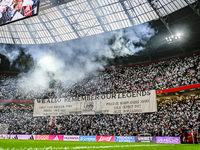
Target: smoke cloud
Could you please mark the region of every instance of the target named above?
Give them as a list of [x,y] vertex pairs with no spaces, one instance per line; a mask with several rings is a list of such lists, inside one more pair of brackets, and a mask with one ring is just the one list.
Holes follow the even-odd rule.
[[10,46],[2,45],[1,50],[0,48],[0,53],[5,56],[7,57],[11,64],[11,66],[13,62],[17,59],[20,54],[20,50],[15,48],[13,48]]
[[[26,73],[22,73],[19,75],[18,84],[19,88],[25,92],[45,92],[50,89],[48,84],[53,80],[60,82],[64,87],[70,87],[75,83],[86,77],[88,73],[94,72],[97,73],[96,70],[103,70],[107,62],[105,61],[96,61],[102,58],[114,58],[118,56],[123,56],[134,55],[134,53],[144,49],[144,46],[150,38],[156,34],[155,30],[151,28],[149,24],[141,24],[143,25],[134,26],[130,28],[123,29],[111,32],[75,40],[61,43],[42,45],[29,46],[23,45],[22,48],[24,51],[25,55],[30,55],[34,62],[34,65],[30,67],[31,69]],[[12,64],[20,55],[20,50],[16,48],[10,50],[5,48],[0,49],[0,53],[6,56]]]

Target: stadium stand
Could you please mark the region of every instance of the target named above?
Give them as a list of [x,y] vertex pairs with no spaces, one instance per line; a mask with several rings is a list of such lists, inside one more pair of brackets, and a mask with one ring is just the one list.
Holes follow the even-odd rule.
[[[180,136],[183,143],[184,142],[188,142],[192,129],[196,127],[200,121],[200,95],[185,98],[162,100],[157,101],[158,111],[154,113],[136,114],[104,115],[103,114],[95,115],[73,115],[56,117],[56,121],[52,122],[52,117],[33,117],[33,105],[11,104],[6,105],[0,109],[0,124],[9,124],[8,134],[37,134],[42,135],[49,134],[54,135],[58,134],[63,135],[113,135],[136,136],[139,134],[149,134],[152,136]],[[65,89],[58,81],[53,87],[55,92],[58,88],[62,92],[58,95],[52,91],[46,95],[42,93],[22,93],[18,84],[19,81],[17,76],[1,76],[0,97],[4,100],[20,99],[27,100],[41,98],[64,97],[69,94],[65,94],[69,91],[72,96],[82,95],[86,95],[117,92],[131,92],[135,90],[153,90],[151,89],[161,90],[171,88],[199,83],[200,81],[200,68],[199,55],[194,55],[191,57],[186,57],[182,59],[177,58],[166,61],[162,61],[144,66],[126,67],[110,70],[100,72],[98,76],[91,75],[79,82],[74,84],[70,90]],[[194,132],[195,142],[197,139],[197,132]]]
[[[0,123],[9,125],[8,132],[7,134],[18,134],[49,135],[47,134],[54,135],[105,135],[128,136],[136,136],[139,134],[149,134],[152,136],[180,136],[183,142],[188,142],[188,136],[191,132],[191,129],[195,128],[200,120],[200,101],[199,96],[193,97],[192,96],[186,99],[173,99],[166,101],[162,101],[162,100],[158,102],[158,112],[153,113],[137,114],[131,114],[109,115],[76,115],[62,116],[56,117],[56,121],[52,122],[52,117],[33,117],[33,106],[31,105],[9,104],[0,110]],[[196,138],[196,132],[193,132],[194,137]]]
[[[0,23],[7,23],[14,15],[15,7],[21,7],[21,14],[28,17],[36,5],[40,3],[40,13],[36,16],[0,27],[0,139],[16,139],[7,141],[18,141],[20,136],[28,136],[27,140],[58,140],[61,135],[63,141],[78,141],[80,137],[94,136],[94,141],[125,142],[129,137],[129,142],[135,142],[140,149],[137,139],[149,137],[155,140],[144,141],[140,140],[145,146],[155,148],[151,143],[172,143],[172,146],[183,143],[200,143],[200,58],[199,41],[200,29],[199,14],[200,0],[175,0],[171,1],[143,0],[109,0],[105,1],[97,0],[27,0],[32,2],[31,6],[13,5],[14,9],[11,16],[7,17],[6,12],[0,12]],[[128,94],[132,96],[112,99],[114,104],[118,99],[120,104],[128,97],[134,102],[132,93],[140,93],[143,97],[143,92],[152,90],[154,111],[146,111],[142,113],[132,113],[135,107],[130,108],[131,112],[126,110],[132,104],[128,101],[127,106],[122,109],[115,114],[97,109],[89,96],[105,94]],[[79,65],[83,68],[84,78],[74,82],[64,83],[59,78],[66,75],[74,78],[74,74],[68,67],[60,69],[56,63],[57,59],[52,62],[56,69],[52,72],[47,69],[52,67],[48,60],[41,61],[46,57],[53,56],[54,52],[63,56],[63,66],[69,66],[76,70]],[[32,81],[27,86],[23,77],[27,77],[34,67],[34,63],[44,68],[46,77],[52,81],[47,81],[48,87],[41,87],[31,91]],[[89,61],[102,63],[102,67],[108,69],[90,72],[85,67],[81,59],[87,55],[85,63]],[[108,48],[112,56],[102,55],[90,55],[90,48],[94,54]],[[41,110],[34,107],[38,102],[38,108],[46,105],[50,113],[33,114]],[[54,75],[59,70],[70,70],[65,75],[62,71],[55,80]],[[58,100],[66,102],[61,112],[58,105]],[[100,101],[107,101],[99,97],[97,106],[105,106]],[[25,0],[12,0],[16,4],[22,4]],[[97,148],[110,148],[111,143],[104,147],[89,147],[90,149]],[[106,47],[98,43],[98,39],[106,42]],[[148,26],[149,31],[143,31],[143,27],[137,25]],[[20,142],[28,145],[24,149],[33,148],[27,142]],[[138,103],[142,101],[149,101],[138,96]],[[68,102],[74,107],[68,112]],[[79,97],[84,97],[85,102],[77,101]],[[45,149],[53,149],[53,141],[49,141],[51,147]],[[53,106],[49,107],[45,100],[51,102]],[[72,66],[77,60],[80,55],[80,62]],[[86,146],[70,148],[75,149],[86,148]],[[56,113],[52,111],[55,107],[60,112]],[[0,0],[0,3],[4,3],[9,0]],[[75,136],[78,140],[67,138]],[[77,103],[82,103],[79,110]],[[48,116],[51,112],[57,115]],[[1,5],[9,11],[9,7]],[[72,55],[71,51],[79,51]],[[4,150],[2,146],[0,142],[0,149]],[[49,63],[47,68],[44,62]],[[150,107],[144,103],[145,108]],[[10,144],[13,148],[18,146]],[[115,148],[120,148],[117,143]],[[40,73],[36,78],[40,78]],[[116,141],[122,137],[121,141]],[[124,49],[128,52],[123,53]],[[130,35],[126,33],[130,31]]]
[[[155,89],[156,90],[160,90],[190,85],[200,83],[200,55],[194,55],[190,57],[186,57],[182,59],[178,58],[171,59],[166,61],[160,61],[160,62],[147,65],[140,65],[133,67],[124,67],[116,69],[99,72],[99,75],[90,74],[85,78],[77,83],[73,83],[70,89],[64,87],[61,82],[57,81],[53,81],[53,86],[50,85],[49,90],[44,94],[43,90],[36,92],[21,91],[20,85],[24,83],[16,76],[7,76],[1,75],[0,80],[0,100],[10,100],[14,99],[18,100],[33,100],[39,98],[46,98],[59,97],[63,98],[69,95],[74,96],[90,95],[103,94],[113,93],[128,92],[132,92],[136,90],[142,91]],[[56,91],[59,90],[59,93]]]

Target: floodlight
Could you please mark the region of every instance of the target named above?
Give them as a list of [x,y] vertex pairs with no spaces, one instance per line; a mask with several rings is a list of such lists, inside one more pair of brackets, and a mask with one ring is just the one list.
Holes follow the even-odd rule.
[[177,33],[177,36],[180,37],[182,35],[179,33]]

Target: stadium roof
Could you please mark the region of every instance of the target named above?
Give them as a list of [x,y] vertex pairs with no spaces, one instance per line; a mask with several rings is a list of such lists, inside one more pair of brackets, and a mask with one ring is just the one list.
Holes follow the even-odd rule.
[[93,35],[111,31],[123,28],[129,27],[151,21],[161,19],[167,28],[165,17],[174,12],[178,10],[196,2],[197,0],[130,0],[77,0],[73,1],[69,0],[41,0],[40,4],[40,8],[39,15],[16,22],[5,25],[0,27],[0,43],[15,44],[41,44],[61,42]]

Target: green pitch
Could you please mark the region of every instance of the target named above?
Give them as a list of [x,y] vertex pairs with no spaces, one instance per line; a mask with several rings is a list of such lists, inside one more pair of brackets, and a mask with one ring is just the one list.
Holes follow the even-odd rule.
[[166,144],[148,143],[120,143],[116,142],[111,143],[105,142],[78,142],[58,141],[44,141],[24,140],[6,140],[0,139],[0,150],[63,150],[82,150],[80,149],[87,150],[136,150],[200,150],[200,145],[184,144]]

